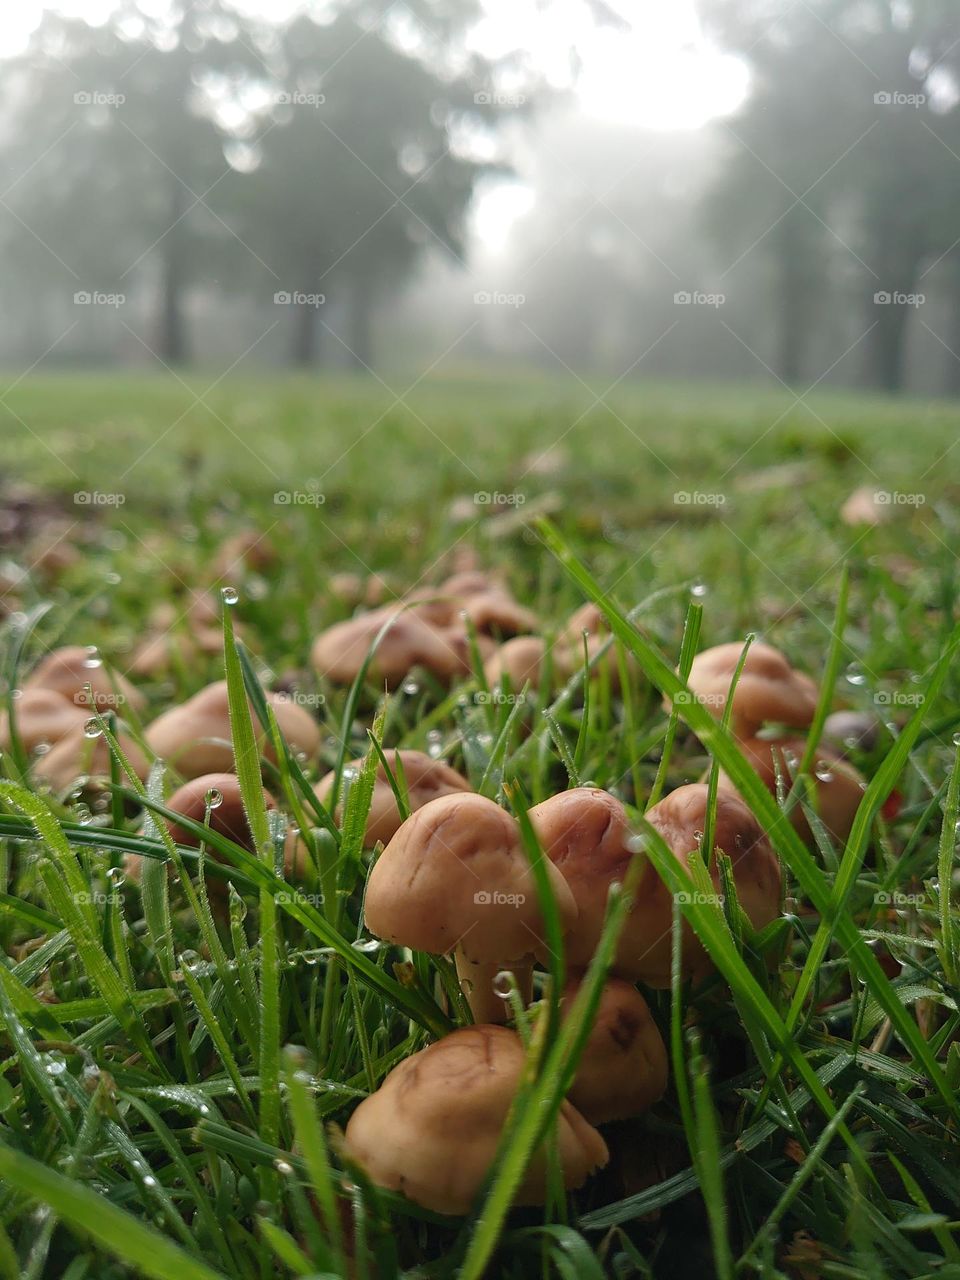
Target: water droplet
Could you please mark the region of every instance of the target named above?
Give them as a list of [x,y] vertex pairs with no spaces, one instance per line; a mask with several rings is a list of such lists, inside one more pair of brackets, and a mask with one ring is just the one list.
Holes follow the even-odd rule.
[[406,679],[401,686],[402,692],[407,695],[412,696],[420,692],[420,687],[419,682],[414,679]]
[[274,1161],[274,1169],[283,1176],[291,1176],[294,1171],[293,1166],[286,1160],[279,1158]]
[[815,768],[815,775],[818,780],[825,783],[833,781],[834,775],[829,762],[821,760],[816,763]]
[[701,830],[695,830],[693,834],[694,840],[699,844],[703,840],[704,832]]
[[47,1074],[54,1077],[60,1076],[66,1072],[67,1066],[67,1060],[63,1053],[58,1051],[52,1051],[45,1055],[45,1060],[44,1065]]
[[96,669],[102,667],[102,660],[96,647],[88,647],[87,654],[83,662],[84,668],[91,669]]
[[956,746],[960,746],[960,732],[953,734],[952,742]]
[[148,1175],[143,1178],[143,1184],[147,1189],[157,1187],[157,1180],[152,1175]]
[[39,742],[34,749],[34,754],[39,757],[47,754],[51,749],[51,743],[47,742]]
[[628,837],[625,841],[625,847],[631,853],[641,853],[645,851],[647,846],[645,836],[641,834],[635,834]]
[[492,989],[497,996],[503,999],[508,999],[515,985],[515,981],[513,973],[508,970],[502,970],[495,975],[492,985]]
[[200,956],[195,950],[186,950],[178,956],[178,962],[181,968],[193,973],[196,971],[200,964]]
[[124,868],[117,866],[108,868],[106,873],[106,877],[109,883],[115,887],[121,887],[125,882],[126,878]]
[[690,595],[695,598],[703,598],[708,594],[709,588],[702,580],[697,580],[690,586]]
[[383,944],[379,939],[358,939],[352,943],[353,948],[364,953],[373,953],[380,949]]
[[848,683],[854,686],[863,686],[866,682],[866,677],[858,664],[854,663],[848,666],[845,672],[845,678]]
[[220,807],[223,802],[223,794],[216,788],[211,788],[205,794],[205,805],[208,810],[214,810]]
[[14,700],[19,700],[23,695],[23,691],[20,689],[15,689],[11,691],[11,695]]
[[101,729],[100,724],[96,717],[92,717],[85,721],[83,728],[84,735],[88,738],[95,739],[101,736]]
[[352,783],[356,781],[359,775],[359,771],[353,767],[345,767],[342,772],[342,780],[347,783]]
[[230,586],[226,586],[221,589],[221,597],[224,603],[229,606],[235,605],[239,599],[239,593],[236,588]]
[[104,583],[107,585],[119,585],[122,580],[121,575],[112,571],[105,574],[104,579]]

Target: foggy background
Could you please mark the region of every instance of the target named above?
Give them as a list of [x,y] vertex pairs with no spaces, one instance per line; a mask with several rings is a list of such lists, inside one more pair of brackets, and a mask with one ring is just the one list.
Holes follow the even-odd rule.
[[858,386],[939,396],[960,393],[960,10],[954,0],[482,0],[340,0],[311,4],[76,0],[54,12],[26,2],[0,18],[0,365],[13,372],[205,366],[228,370],[414,369],[549,370],[569,374]]

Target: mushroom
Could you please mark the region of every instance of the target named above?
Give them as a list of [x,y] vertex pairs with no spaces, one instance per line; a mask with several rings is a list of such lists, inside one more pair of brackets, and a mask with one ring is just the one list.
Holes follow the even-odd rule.
[[[111,773],[109,745],[101,734],[91,738],[85,731],[86,715],[83,722],[69,729],[53,746],[50,751],[40,756],[33,766],[33,776],[37,781],[49,785],[54,792],[61,794],[80,779],[88,780],[85,791],[101,790],[92,780],[109,778]],[[145,781],[149,773],[150,763],[140,744],[121,728],[116,736],[121,749],[136,775],[141,781]]]
[[[435,954],[454,953],[458,972],[476,1022],[505,1022],[509,1006],[494,988],[498,972],[511,968],[524,1001],[529,1000],[532,988],[533,952],[546,946],[534,874],[525,853],[519,827],[513,817],[488,798],[472,793],[456,793],[434,799],[411,815],[392,838],[369,875],[364,908],[367,927],[381,939]],[[576,917],[576,907],[562,876],[548,863],[547,870],[556,904],[566,930]]]
[[850,710],[841,710],[832,713],[826,717],[823,728],[823,740],[844,754],[851,750],[871,751],[876,748],[880,740],[882,725],[877,717],[869,713]]
[[[806,728],[812,723],[818,697],[817,686],[810,677],[793,669],[783,654],[768,644],[756,642],[749,647],[735,692],[732,721],[734,733],[740,737],[750,736],[763,724],[772,722],[795,728]],[[742,643],[732,642],[705,650],[694,658],[687,683],[695,698],[717,719],[722,718],[732,680],[743,651]],[[671,703],[668,698],[665,703],[669,710]]]
[[[405,749],[396,751],[387,759],[395,773],[398,759],[406,783],[408,804],[411,814],[439,796],[472,791],[468,780],[448,765],[420,751]],[[365,842],[370,848],[378,842],[387,843],[398,831],[402,822],[395,795],[382,761],[376,771],[374,788],[366,825]],[[324,804],[329,804],[336,774],[329,772],[315,787],[316,794]],[[358,772],[364,765],[364,759],[357,759],[346,767]],[[336,815],[338,823],[342,817],[342,805],[338,805]]]
[[[591,1124],[598,1125],[639,1115],[660,1099],[666,1090],[668,1071],[667,1053],[661,1034],[642,995],[631,983],[611,977],[603,988],[596,1016],[578,1065],[573,1084],[566,1096]],[[579,989],[581,979],[577,977],[567,983],[562,1006],[565,1012]]]
[[50,651],[37,665],[23,684],[23,690],[44,689],[57,693],[81,707],[89,707],[90,703],[85,686],[91,686],[96,707],[101,710],[124,706],[132,707],[136,711],[142,711],[146,704],[144,696],[121,674],[111,674],[103,665],[95,647],[67,646]]
[[546,643],[541,637],[524,635],[512,638],[500,646],[484,665],[485,678],[490,687],[501,686],[508,675],[513,692],[519,692],[528,682],[532,688],[539,688],[547,653]]
[[[218,681],[206,687],[182,704],[163,713],[146,728],[145,740],[157,757],[167,760],[183,778],[194,778],[203,774],[231,771],[234,765],[226,681]],[[295,702],[268,691],[264,696],[274,710],[281,733],[292,750],[312,757],[318,752],[321,738],[319,727],[307,711]],[[269,761],[274,759],[273,750],[266,731],[255,722],[259,748]]]
[[[469,1213],[490,1171],[507,1117],[525,1071],[526,1055],[518,1035],[502,1027],[483,1025],[459,1029],[399,1063],[376,1091],[358,1105],[345,1130],[345,1150],[378,1186],[401,1193],[418,1205],[438,1213],[460,1216]],[[564,1184],[568,1189],[579,1188],[593,1172],[607,1163],[609,1154],[602,1136],[565,1100],[556,1120],[554,1144]],[[549,1163],[547,1140],[534,1151],[516,1195],[517,1205],[543,1204],[546,1199]]]
[[[90,713],[58,693],[44,688],[32,688],[14,696],[14,720],[17,733],[25,751],[29,754],[54,744],[72,729],[85,723]],[[9,750],[12,743],[10,717],[6,711],[0,714],[0,750]]]
[[363,614],[330,627],[315,640],[312,651],[312,662],[319,674],[336,684],[351,684],[360,672],[373,644],[386,623],[390,624],[381,639],[368,667],[368,676],[396,688],[415,665],[425,667],[444,682],[469,669],[465,667],[462,654],[451,647],[437,629],[411,610],[401,611],[388,607]]
[[[576,926],[564,940],[568,962],[575,968],[586,969],[600,939],[610,886],[622,882],[637,846],[622,803],[601,789],[576,788],[553,797],[530,810],[530,818],[545,853],[564,875],[579,910]],[[725,790],[718,793],[715,845],[730,855],[740,902],[756,930],[775,918],[779,910],[780,872],[778,860],[758,823],[739,797]],[[649,860],[643,868],[632,906],[618,944],[612,969],[615,975],[657,988],[669,988],[671,976],[673,897]],[[705,823],[708,788],[700,783],[678,788],[647,813],[647,820],[659,831],[681,865],[686,866],[690,853],[697,849]],[[684,975],[698,977],[709,971],[709,959],[685,920],[682,924],[682,958]],[[719,876],[714,864],[711,872],[716,884]]]
[[[258,852],[244,807],[239,781],[235,774],[218,772],[193,778],[175,791],[166,802],[167,808],[197,823],[207,823],[211,831],[224,836],[253,854]],[[189,848],[198,848],[201,842],[194,832],[169,820],[157,818],[164,822],[174,843]],[[287,840],[284,854],[285,874],[296,877],[302,869],[292,841]],[[142,855],[127,854],[124,865],[132,879],[139,881],[142,875]],[[263,794],[267,810],[277,809],[277,801],[264,789]],[[213,892],[226,888],[219,879],[210,879],[208,886]],[[222,861],[215,849],[210,855],[218,861]]]
[[536,614],[519,603],[503,589],[494,588],[465,596],[462,605],[463,612],[478,632],[506,637],[538,630],[540,624]]
[[[815,754],[813,777],[815,793],[813,805],[822,823],[835,841],[843,845],[850,833],[866,784],[859,772],[838,751],[821,742]],[[778,768],[788,791],[807,744],[802,738],[789,738],[773,740],[749,738],[738,742],[739,748],[771,793],[776,797]],[[806,843],[815,848],[816,842],[799,801],[790,811],[791,824]],[[720,784],[736,794],[734,785],[725,773],[720,774]]]

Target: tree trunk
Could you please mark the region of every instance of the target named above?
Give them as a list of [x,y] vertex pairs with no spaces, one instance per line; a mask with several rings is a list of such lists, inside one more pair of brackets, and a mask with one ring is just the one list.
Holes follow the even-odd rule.
[[185,236],[182,219],[186,206],[186,192],[182,184],[171,174],[170,178],[169,219],[171,229],[161,242],[161,290],[158,353],[164,362],[171,365],[179,365],[186,361],[188,353],[188,340],[183,312],[183,295],[186,281],[185,248]]
[[317,362],[320,344],[319,339],[320,335],[317,308],[307,305],[301,305],[294,308],[293,340],[291,350],[291,363],[296,367],[302,369],[312,369]]
[[950,275],[949,312],[949,352],[944,352],[946,367],[944,381],[944,388],[947,395],[953,397],[960,397],[960,256],[951,265]]
[[362,276],[355,281],[352,297],[352,307],[349,343],[351,368],[370,370],[373,361],[372,341],[373,292],[370,283]]
[[[913,309],[905,304],[891,301],[883,304],[874,303],[871,310],[875,325],[868,338],[872,385],[891,394],[896,394],[903,390],[905,370],[906,344],[909,319]],[[897,289],[901,293],[910,292],[909,287]]]
[[809,236],[802,220],[810,217],[806,210],[794,210],[783,219],[777,229],[777,255],[778,329],[775,367],[780,380],[789,385],[800,384],[807,366],[807,350],[812,321],[812,311],[816,288],[816,257],[809,252]]

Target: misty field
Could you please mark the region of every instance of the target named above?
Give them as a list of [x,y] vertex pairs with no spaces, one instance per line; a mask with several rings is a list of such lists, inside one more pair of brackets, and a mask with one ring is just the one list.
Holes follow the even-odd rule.
[[[126,675],[143,697],[88,706],[82,733],[106,754],[97,788],[43,784],[49,741],[31,753],[6,721],[0,785],[0,1276],[80,1280],[313,1277],[888,1276],[957,1276],[960,924],[955,903],[960,689],[956,664],[960,514],[955,405],[844,394],[473,376],[468,368],[446,378],[23,377],[0,398],[0,655],[4,706],[16,725],[29,672],[58,646],[92,646],[89,671]],[[668,986],[641,986],[670,1065],[664,1096],[641,1115],[599,1124],[610,1159],[567,1197],[549,1151],[547,1206],[510,1207],[576,1070],[637,882],[616,888],[578,1003],[559,1021],[564,947],[542,962],[528,1008],[511,987],[508,1003],[527,1055],[522,1080],[471,1214],[448,1216],[380,1186],[342,1140],[351,1115],[399,1063],[471,1019],[448,958],[380,940],[365,924],[363,894],[375,856],[364,837],[376,768],[400,747],[443,761],[515,817],[534,867],[542,865],[525,810],[574,787],[610,792],[637,827],[652,798],[710,778],[707,826],[713,828],[720,768],[743,796],[780,859],[783,889],[774,921],[754,930],[735,900],[700,893],[707,867],[676,871],[656,838],[635,845],[709,955],[703,977],[683,973],[677,944]],[[590,600],[605,623],[554,683],[493,686],[481,661],[504,637],[470,621],[462,672],[441,678],[416,665],[386,693],[370,666],[346,683],[318,674],[310,652],[323,629],[466,573],[490,573],[549,641]],[[775,646],[818,690],[798,776],[767,790],[745,762],[728,717],[720,722],[685,684],[695,652],[751,637]],[[170,841],[176,766],[150,768],[150,724],[213,682],[226,679],[233,758],[255,852],[224,835]],[[819,823],[815,788],[849,765],[865,785],[843,840]],[[313,719],[318,747],[291,751],[271,719],[270,691]],[[818,748],[831,714],[844,709],[871,730]],[[305,846],[304,869],[294,874],[282,853],[291,825]],[[562,924],[549,879],[537,879],[547,930]],[[343,808],[329,812],[312,786],[330,770]]]

